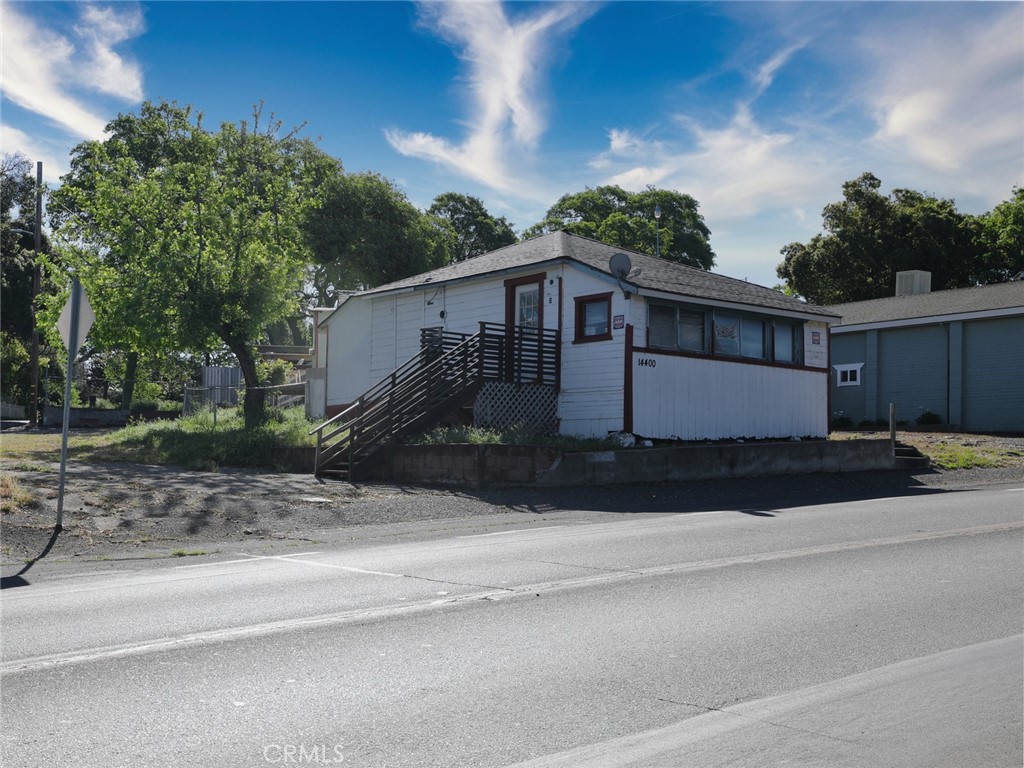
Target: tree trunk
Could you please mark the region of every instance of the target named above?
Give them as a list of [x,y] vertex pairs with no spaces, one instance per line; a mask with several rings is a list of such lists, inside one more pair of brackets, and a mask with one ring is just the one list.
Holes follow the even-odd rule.
[[247,427],[257,426],[263,421],[266,391],[260,388],[255,355],[251,346],[230,336],[230,334],[222,332],[221,337],[238,360],[245,385],[245,392],[243,406],[244,421]]
[[291,333],[292,345],[297,346],[306,346],[303,324],[298,316],[293,316],[286,319]]
[[123,383],[122,400],[122,409],[130,409],[134,391],[136,375],[138,370],[139,354],[137,351],[131,351],[127,353],[125,379]]

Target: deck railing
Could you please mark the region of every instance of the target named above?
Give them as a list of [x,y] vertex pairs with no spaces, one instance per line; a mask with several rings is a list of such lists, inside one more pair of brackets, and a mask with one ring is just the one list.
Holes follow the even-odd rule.
[[361,395],[351,406],[311,431],[317,435],[315,472],[353,479],[359,466],[385,445],[400,436],[425,427],[443,417],[467,401],[485,381],[505,381],[517,384],[538,383],[558,387],[559,335],[557,331],[516,327],[510,329],[500,324],[480,323],[478,334],[468,335],[430,328],[421,331],[421,348],[419,353]]

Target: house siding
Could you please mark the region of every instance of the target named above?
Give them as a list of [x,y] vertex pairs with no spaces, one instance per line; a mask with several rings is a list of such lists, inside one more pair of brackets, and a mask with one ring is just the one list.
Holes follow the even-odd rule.
[[[695,440],[729,438],[752,438],[825,437],[828,431],[827,382],[824,371],[819,372],[766,365],[756,365],[666,354],[645,350],[633,362],[633,390],[634,432],[646,438]],[[640,360],[654,361],[643,365]]]
[[[864,365],[859,372],[859,385],[838,387],[838,373],[833,369],[830,373],[831,384],[833,392],[831,406],[833,419],[842,418],[849,418],[854,426],[869,418],[873,421],[875,417],[866,415],[866,394],[868,386],[868,377],[875,377],[875,370],[870,370]],[[833,335],[831,341],[833,365],[855,364],[866,364],[866,336],[863,332],[854,334]]]
[[[945,423],[948,419],[948,406],[947,333],[945,328],[941,325],[889,330],[879,334],[878,365],[878,395],[877,408],[887,414],[889,402],[895,404],[898,420],[913,422],[926,412],[938,415]],[[875,419],[886,417],[876,412]]]
[[1024,317],[965,322],[963,330],[963,351],[962,428],[977,431],[1010,432],[1024,431]]
[[994,319],[954,321],[937,324],[832,334],[833,365],[863,363],[861,387],[838,387],[835,372],[831,375],[833,416],[848,416],[856,425],[865,420],[887,420],[889,403],[895,404],[897,420],[912,423],[927,410],[940,416],[944,423],[969,431],[1024,431],[1024,316]]
[[369,302],[348,301],[335,312],[326,325],[326,340],[321,342],[321,353],[326,349],[327,370],[326,393],[327,410],[351,403],[373,383],[366,362],[372,354],[371,340],[371,308]]
[[[565,435],[602,436],[624,429],[624,365],[626,325],[630,322],[630,312],[634,305],[644,306],[637,296],[628,301],[615,282],[577,269],[564,269],[559,273],[563,294],[562,323],[562,373],[559,403],[560,432]],[[611,292],[612,339],[602,341],[575,343],[575,297]],[[622,329],[614,329],[614,317],[623,315]]]

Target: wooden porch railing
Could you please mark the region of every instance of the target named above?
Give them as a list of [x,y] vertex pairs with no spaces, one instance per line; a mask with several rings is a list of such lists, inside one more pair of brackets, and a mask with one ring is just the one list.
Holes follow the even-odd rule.
[[558,387],[559,335],[557,331],[516,328],[490,323],[481,323],[478,333],[470,335],[447,332],[440,329],[423,329],[419,353],[361,395],[351,406],[311,431],[317,435],[315,471],[318,476],[329,474],[353,480],[360,466],[381,448],[400,436],[429,426],[469,400],[485,381],[505,381],[519,384],[540,383]]

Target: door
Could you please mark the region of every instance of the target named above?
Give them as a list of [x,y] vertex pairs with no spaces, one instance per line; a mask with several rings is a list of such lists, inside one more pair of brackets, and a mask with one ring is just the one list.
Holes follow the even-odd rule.
[[519,383],[537,379],[541,365],[540,335],[538,331],[543,328],[543,291],[544,273],[506,280],[506,340],[504,362],[505,380]]

